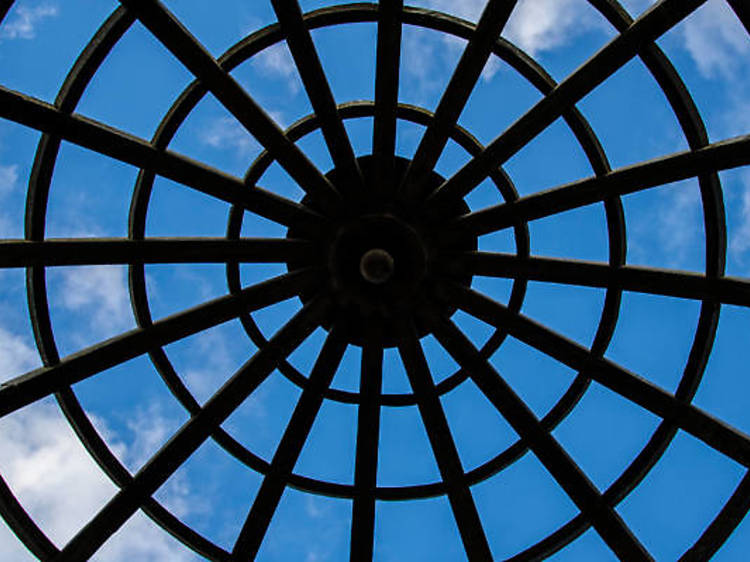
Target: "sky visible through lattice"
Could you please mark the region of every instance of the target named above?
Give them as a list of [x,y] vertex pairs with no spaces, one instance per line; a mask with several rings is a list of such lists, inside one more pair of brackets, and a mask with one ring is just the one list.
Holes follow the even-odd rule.
[[[26,509],[58,546],[64,545],[117,491],[78,442],[51,398],[0,419],[0,472]],[[674,560],[690,546],[715,516],[745,473],[744,467],[680,431],[659,463],[616,510],[657,560]],[[711,0],[657,41],[682,76],[705,121],[711,142],[749,132],[750,124],[750,38],[724,0]],[[98,0],[18,0],[0,25],[0,84],[51,103],[78,54],[118,3]],[[102,63],[75,112],[150,140],[164,114],[194,77],[137,21]],[[75,385],[73,389],[104,439],[127,468],[135,472],[188,419],[145,355]],[[577,104],[601,141],[613,169],[689,148],[661,89],[639,59],[634,59]],[[139,169],[63,141],[52,178],[46,233],[47,237],[127,237],[129,204]],[[540,540],[576,515],[578,510],[531,452],[513,465],[471,488],[495,559],[505,559]],[[175,515],[229,551],[263,478],[208,441],[155,494]],[[605,356],[672,393],[677,389],[695,332],[701,302],[626,292],[614,336]],[[690,179],[624,197],[629,264],[702,272],[705,267],[705,234],[698,181]],[[553,433],[600,490],[606,489],[645,445],[660,419],[594,382],[578,405]],[[127,266],[53,267],[46,273],[51,319],[61,357],[135,327],[128,295]],[[504,33],[560,82],[616,33],[586,0],[521,0]],[[348,559],[352,502],[286,489],[257,559],[319,561]],[[404,502],[377,502],[374,558],[381,560],[461,560],[465,555],[447,497]],[[747,362],[749,309],[723,305],[715,345],[694,404],[733,426],[750,434]],[[263,148],[210,93],[191,111],[169,148],[240,177]],[[237,319],[164,348],[181,378],[201,403],[256,350]],[[376,24],[360,23],[316,30],[311,33],[338,103],[374,98]],[[378,483],[388,487],[433,482],[441,477],[416,406],[382,408]],[[588,159],[560,118],[504,165],[521,196],[593,175]],[[407,25],[403,32],[399,101],[434,110],[466,41]],[[494,57],[487,65],[458,123],[487,144],[543,96],[507,65]],[[470,380],[441,399],[466,471],[483,464],[518,438]],[[276,44],[242,64],[231,73],[283,128],[313,112],[287,47]],[[229,205],[157,176],[147,218],[147,236],[225,236]],[[357,411],[354,405],[325,401],[294,472],[340,484],[353,481]],[[269,2],[171,0],[163,2],[216,57],[248,34],[276,20]],[[258,456],[271,459],[301,391],[276,371],[222,426]],[[604,206],[599,203],[529,223],[532,255],[607,261],[609,251]],[[590,347],[604,304],[605,290],[531,281],[521,312]],[[539,418],[544,416],[570,385],[576,373],[509,336],[490,360]],[[0,238],[22,238],[26,187],[40,133],[13,122],[0,120]],[[224,265],[146,265],[146,286],[155,320],[227,293]],[[0,269],[0,381],[41,366],[28,317],[23,270]],[[199,560],[139,511],[97,554],[99,560]],[[727,275],[750,278],[750,170],[746,167],[721,173],[728,232]],[[553,558],[557,560],[615,559],[592,528]],[[270,337],[301,305],[295,298],[252,314],[263,334]],[[477,21],[483,0],[420,0],[409,3]],[[332,386],[357,392],[361,349],[349,346]],[[276,163],[257,184],[297,201],[305,194]],[[385,351],[384,392],[412,391],[396,350]],[[716,556],[716,560],[744,560],[750,550],[750,524],[746,519]],[[319,328],[288,360],[303,373],[309,373],[326,334]],[[437,383],[457,368],[431,335],[422,342]],[[371,153],[372,118],[345,121],[356,154]],[[298,142],[320,170],[334,167],[319,131]],[[285,237],[285,227],[245,214],[242,236]],[[396,153],[411,157],[425,128],[400,120]],[[0,524],[0,560],[34,559],[6,527]],[[437,173],[450,178],[470,157],[451,141],[437,164]],[[509,300],[511,281],[477,276],[472,286],[502,303]],[[491,327],[459,311],[453,319],[478,346],[491,335]],[[285,272],[284,264],[241,266],[242,284],[248,285]],[[515,252],[511,229],[480,237],[480,250]],[[487,180],[466,200],[473,211],[499,202],[501,197]],[[635,17],[649,6],[648,0],[622,2]],[[336,3],[301,0],[305,12]]]

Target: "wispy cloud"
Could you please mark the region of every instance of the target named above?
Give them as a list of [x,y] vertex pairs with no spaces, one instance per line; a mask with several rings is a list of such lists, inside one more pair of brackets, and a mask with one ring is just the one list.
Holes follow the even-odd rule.
[[15,190],[18,180],[18,165],[0,165],[0,197],[6,196],[10,193]]
[[536,55],[567,44],[575,37],[597,26],[597,20],[591,16],[591,10],[586,8],[586,3],[578,0],[521,0],[518,4],[509,21],[504,34],[507,38],[532,55]]
[[252,60],[252,65],[262,74],[270,78],[281,80],[286,86],[291,93],[295,94],[300,91],[301,85],[294,61],[287,47],[284,43],[279,43],[268,48],[257,54]]
[[717,77],[734,78],[737,68],[750,54],[750,40],[736,15],[724,0],[710,0],[685,21],[681,30],[685,47],[695,62],[701,74],[709,78]]
[[[750,170],[744,170],[740,175],[740,188],[738,191],[739,198],[738,225],[732,234],[730,241],[730,251],[737,260],[740,265],[746,268],[750,266]],[[750,270],[746,272],[750,274]]]
[[108,337],[132,326],[133,322],[130,312],[125,268],[120,266],[80,266],[63,269],[60,273],[62,280],[60,295],[62,307],[66,310],[84,315],[88,321],[88,328],[80,331],[96,338]]
[[693,269],[701,267],[699,261],[703,246],[703,233],[702,204],[699,189],[696,180],[686,180],[660,188],[648,195],[648,199],[640,201],[631,209],[627,208],[629,261],[647,265],[680,269]]
[[486,3],[486,0],[423,0],[421,3],[432,9],[445,12],[467,20],[476,22],[479,18]]
[[140,468],[166,441],[168,437],[178,429],[180,422],[172,416],[165,414],[164,408],[159,401],[152,401],[148,406],[135,408],[126,421],[126,427],[132,437],[130,446],[124,459],[125,463],[134,471]]
[[[18,165],[0,165],[0,209],[4,209],[7,203],[6,199],[11,196],[17,191],[19,175],[18,170]],[[20,235],[18,228],[14,228],[14,222],[6,211],[0,211],[0,237],[15,237]]]
[[[531,55],[536,56],[569,43],[574,37],[603,25],[592,14],[592,10],[579,0],[520,0],[515,8],[503,32],[503,36]],[[405,72],[410,76],[421,93],[433,91],[443,83],[437,78],[444,74],[446,65],[452,65],[463,50],[465,42],[446,35],[439,40],[432,39],[433,34],[421,33],[405,33],[402,64]],[[423,4],[429,8],[445,12],[473,22],[478,22],[487,0],[423,0]],[[491,57],[482,72],[481,79],[489,82],[502,67],[496,57]]]
[[663,209],[660,215],[659,230],[660,246],[666,258],[666,265],[670,267],[680,267],[687,262],[689,250],[694,247],[700,239],[702,230],[701,209],[701,200],[698,188],[683,182],[684,189],[673,189],[662,199]]
[[11,377],[19,375],[36,367],[40,366],[40,359],[35,349],[25,339],[0,325],[0,380],[5,380]]
[[[520,0],[514,10],[502,34],[530,54],[534,55],[563,45],[579,34],[592,28],[595,24],[595,19],[591,17],[591,10],[586,8],[585,2],[578,0]],[[472,21],[478,21],[487,0],[426,0],[425,4],[434,9],[447,12]]]
[[[750,105],[745,94],[750,86],[750,38],[734,12],[725,0],[710,0],[688,17],[677,32],[680,44],[691,57],[700,76],[709,81],[715,101],[704,109],[713,118],[708,120],[709,132],[712,138],[720,139],[746,133],[750,127]],[[734,227],[729,230],[729,255],[746,273],[750,258],[750,172],[746,171],[721,177],[729,225]]]
[[[454,59],[456,54],[446,50],[446,43],[439,40],[433,34],[419,30],[405,33],[402,42],[402,55],[401,64],[404,72],[409,79],[409,88],[421,96],[434,91],[441,85],[441,68],[449,57]],[[454,41],[449,44],[452,51],[461,50]]]
[[37,26],[41,21],[58,15],[58,10],[57,6],[49,4],[42,4],[32,7],[24,5],[20,5],[12,12],[9,21],[0,27],[0,39],[32,39],[36,37],[36,30]]
[[[221,326],[190,338],[190,347],[183,351],[185,361],[189,367],[181,371],[188,386],[199,401],[205,401],[232,375],[239,365],[237,350],[231,344]],[[258,415],[263,405],[258,404]],[[261,390],[257,390],[252,396],[258,394]]]
[[[147,405],[135,407],[129,411],[122,438],[127,440],[128,447],[121,447],[120,459],[132,472],[136,472],[178,431],[184,420],[173,414],[168,414],[162,402],[154,400]],[[177,472],[160,488],[157,497],[172,513],[179,517],[206,511],[208,507],[203,499],[195,497],[191,491],[190,480],[185,472]],[[113,433],[104,428],[100,431],[104,434]]]
[[234,151],[237,157],[244,158],[253,153],[258,151],[260,145],[254,138],[236,119],[229,117],[220,117],[209,122],[201,137],[203,144],[219,150],[229,150]]
[[[49,403],[38,403],[4,418],[0,424],[0,449],[3,453],[0,463],[4,477],[26,509],[53,541],[60,545],[70,539],[104,504],[117,490],[89,457],[55,406]],[[138,514],[98,553],[101,558],[114,562],[130,560],[169,560],[182,561],[198,560],[142,515]],[[104,428],[105,436],[119,455],[127,454],[128,446],[109,431],[101,420],[96,420],[97,428]],[[7,560],[15,559],[20,551],[16,544],[0,543],[0,555]]]

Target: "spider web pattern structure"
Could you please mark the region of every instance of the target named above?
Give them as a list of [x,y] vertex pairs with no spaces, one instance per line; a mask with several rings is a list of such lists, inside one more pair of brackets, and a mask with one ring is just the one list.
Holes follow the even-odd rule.
[[[79,57],[52,104],[0,86],[0,116],[41,132],[28,192],[24,239],[0,241],[0,268],[25,268],[32,326],[44,366],[6,382],[0,389],[0,415],[5,416],[53,394],[87,450],[120,491],[66,544],[58,549],[0,479],[0,510],[7,523],[33,554],[44,561],[89,559],[138,509],[192,550],[212,560],[254,559],[286,487],[352,501],[350,560],[373,559],[375,502],[447,496],[469,560],[492,560],[490,547],[470,490],[531,451],[577,507],[579,515],[513,559],[539,559],[558,551],[592,527],[621,560],[648,560],[652,557],[614,508],[640,484],[680,430],[750,469],[750,438],[692,404],[712,348],[722,304],[750,306],[750,281],[724,275],[727,242],[720,171],[750,164],[750,135],[709,143],[703,121],[680,76],[655,41],[700,7],[705,0],[660,0],[634,21],[616,0],[588,0],[619,33],[560,84],[517,46],[499,37],[517,2],[490,0],[476,24],[393,0],[333,6],[303,14],[297,0],[271,0],[278,22],[249,35],[216,60],[158,0],[122,0]],[[151,140],[142,139],[75,113],[76,106],[105,58],[137,19],[196,77],[172,105]],[[191,416],[141,469],[132,475],[103,441],[70,386],[141,355],[148,355],[170,391]],[[575,105],[635,57],[640,58],[667,99],[689,146],[688,150],[612,171],[596,134]],[[45,234],[50,184],[61,141],[70,142],[140,168],[133,191],[127,238],[48,239]],[[208,439],[264,478],[231,552],[190,528],[155,499],[154,493]],[[603,356],[614,333],[624,290],[700,301],[698,325],[680,384],[673,395]],[[688,178],[698,178],[705,226],[705,273],[628,266],[622,196]],[[64,358],[57,351],[47,298],[46,269],[52,266],[127,264],[136,328]],[[663,420],[640,452],[608,488],[601,492],[551,434],[580,401],[593,380]],[[167,149],[191,110],[210,92],[265,148],[241,179]],[[162,347],[236,318],[259,349],[210,399],[201,405],[184,384]],[[377,24],[377,57],[374,100],[336,105],[309,31],[361,22]],[[466,40],[466,48],[434,112],[397,102],[403,25],[417,26]],[[485,147],[456,123],[489,58],[498,57],[542,93],[542,99]],[[594,176],[520,198],[502,165],[561,117],[588,157]],[[417,405],[441,476],[438,481],[406,486],[377,486],[380,408]],[[286,42],[315,112],[283,131],[229,73],[265,49]],[[440,398],[470,378],[521,438],[473,470],[464,471]],[[232,205],[225,238],[147,238],[146,217],[156,176],[167,178]],[[220,426],[276,368],[302,392],[271,462],[259,457]],[[358,406],[354,483],[330,482],[296,473],[294,468],[324,399]],[[585,348],[520,313],[529,280],[607,289],[593,345]],[[604,204],[610,255],[607,263],[535,257],[530,254],[528,222],[594,203]],[[576,371],[575,380],[550,411],[540,420],[488,360],[509,335]],[[160,320],[152,320],[144,266],[155,263],[225,263],[229,294]],[[703,560],[715,553],[750,510],[749,472],[711,523],[684,554],[684,560]],[[397,263],[394,276],[376,287],[356,274],[363,251],[383,247]],[[305,305],[266,340],[250,313],[297,296]],[[362,346],[360,392],[331,388],[331,382],[348,345]],[[456,372],[435,384],[420,339],[429,332],[460,365]],[[383,349],[397,347],[413,392],[383,393]],[[321,325],[328,333],[310,373],[299,372],[286,358]],[[257,185],[273,163],[278,163],[307,194],[299,202]],[[356,157],[344,125],[347,119],[372,117],[373,154]],[[495,327],[495,333],[479,350],[450,316],[459,309]],[[320,130],[335,167],[325,174],[303,153],[296,141]],[[413,159],[396,157],[396,130],[399,119],[426,127]],[[245,288],[240,281],[240,263],[286,263],[288,273]],[[288,228],[287,238],[243,238],[242,223],[249,212]],[[449,139],[472,156],[456,174],[444,179],[433,170]],[[507,306],[470,287],[474,275],[514,280]],[[477,251],[477,237],[504,229],[514,232],[515,254]],[[488,177],[504,201],[472,213],[463,199]],[[742,0],[726,1],[750,33],[750,5]],[[5,2],[0,21],[14,3]]]

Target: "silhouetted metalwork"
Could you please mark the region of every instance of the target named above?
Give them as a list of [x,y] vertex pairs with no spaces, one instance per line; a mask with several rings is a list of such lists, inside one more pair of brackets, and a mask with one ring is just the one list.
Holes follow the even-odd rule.
[[[726,231],[719,171],[750,164],[750,135],[710,144],[702,119],[678,73],[655,42],[706,0],[660,0],[634,22],[616,0],[588,0],[620,34],[558,85],[535,61],[500,35],[516,4],[515,0],[490,0],[476,25],[436,12],[404,6],[401,0],[334,6],[303,14],[297,0],[271,0],[279,22],[253,33],[216,60],[158,0],[122,0],[76,61],[53,104],[0,87],[0,116],[42,132],[29,184],[24,240],[0,240],[0,267],[25,268],[32,326],[44,367],[7,381],[0,389],[0,416],[53,394],[79,438],[119,491],[62,549],[51,543],[0,478],[0,512],[31,553],[44,560],[86,560],[139,509],[194,551],[214,561],[255,557],[285,488],[352,499],[351,560],[372,559],[376,502],[447,495],[469,560],[491,560],[490,548],[470,488],[499,473],[531,450],[581,512],[573,519],[513,559],[536,559],[555,553],[592,526],[616,555],[625,560],[649,560],[651,556],[614,509],[653,468],[679,429],[746,467],[750,467],[750,438],[691,404],[710,354],[722,304],[750,306],[750,280],[725,277]],[[137,19],[197,78],[176,99],[151,140],[141,139],[73,112],[106,56]],[[71,385],[146,353],[175,397],[191,417],[136,474],[130,474],[106,445],[79,404]],[[635,57],[639,57],[664,93],[682,128],[689,150],[612,171],[602,145],[575,104]],[[50,183],[61,141],[70,142],[138,167],[126,239],[46,239],[45,230]],[[184,524],[153,497],[156,490],[208,439],[264,478],[231,553]],[[674,396],[604,357],[616,326],[623,290],[697,300],[702,306],[689,358]],[[626,266],[625,221],[620,196],[697,176],[705,225],[705,273]],[[52,265],[128,264],[131,297],[137,328],[67,357],[58,356],[47,297],[45,271]],[[550,433],[572,410],[594,380],[663,420],[644,448],[608,489],[600,491]],[[264,146],[265,151],[240,179],[167,149],[186,117],[209,92]],[[237,317],[259,350],[202,406],[183,383],[162,347]],[[466,40],[466,47],[434,113],[398,102],[401,25],[419,26]],[[360,22],[377,24],[377,56],[374,101],[336,104],[309,30]],[[595,176],[521,198],[501,166],[559,117],[563,119],[587,156]],[[490,56],[500,58],[540,91],[541,100],[485,147],[456,123]],[[400,487],[377,486],[380,408],[417,405],[440,472],[440,481]],[[287,43],[315,113],[283,131],[229,73],[241,63],[281,41]],[[514,444],[468,473],[463,467],[439,398],[470,378],[521,438]],[[231,204],[226,238],[146,238],[146,216],[156,175]],[[276,368],[303,391],[271,462],[249,451],[220,425]],[[591,349],[573,342],[520,313],[529,280],[606,288],[603,310]],[[354,484],[327,482],[293,472],[324,399],[358,405]],[[606,209],[609,263],[531,257],[527,222],[598,202]],[[578,376],[548,414],[539,419],[487,360],[509,335],[575,370]],[[225,263],[229,294],[154,322],[150,313],[144,263]],[[746,475],[720,513],[684,555],[684,560],[703,560],[714,554],[750,509],[750,475]],[[264,338],[249,312],[297,296],[305,306],[268,341]],[[397,347],[414,392],[392,395],[382,391],[383,348]],[[419,340],[431,332],[461,368],[435,385]],[[362,346],[360,391],[348,392],[330,386],[348,344]],[[309,377],[288,363],[286,357],[320,325],[329,332]],[[278,162],[307,194],[301,201],[289,200],[257,185],[271,164]],[[343,121],[363,117],[373,119],[373,155],[356,156]],[[289,228],[284,239],[244,238],[241,233],[245,213],[253,213]],[[480,350],[450,318],[457,308],[497,328]],[[320,130],[335,167],[325,174],[306,157],[296,141]],[[240,263],[286,263],[288,273],[246,288],[240,281]],[[395,156],[397,120],[426,127],[412,161]],[[463,147],[472,157],[454,176],[443,178],[433,170],[449,139]],[[514,280],[507,306],[470,288],[474,274]],[[515,236],[516,253],[477,252],[477,237],[508,228]],[[471,213],[463,198],[489,177],[503,203]],[[749,33],[750,5],[742,0],[726,0]],[[13,3],[6,1],[0,20]]]

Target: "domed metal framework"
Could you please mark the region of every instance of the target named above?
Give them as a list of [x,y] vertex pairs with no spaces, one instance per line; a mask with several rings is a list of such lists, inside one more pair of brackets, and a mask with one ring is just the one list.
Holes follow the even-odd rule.
[[[352,500],[351,560],[372,559],[376,500],[403,500],[447,495],[469,560],[491,560],[490,548],[470,488],[478,482],[495,477],[530,449],[579,509],[580,514],[514,559],[525,560],[551,555],[592,527],[616,555],[629,561],[652,558],[614,509],[653,468],[679,429],[750,468],[750,438],[691,404],[713,345],[721,304],[750,305],[750,281],[724,276],[726,238],[720,170],[750,164],[750,135],[710,144],[700,116],[681,78],[655,41],[703,4],[703,0],[660,0],[634,22],[616,0],[589,0],[619,34],[559,84],[517,47],[499,36],[517,2],[513,0],[490,0],[476,25],[441,13],[403,6],[400,0],[329,7],[303,15],[297,0],[271,0],[279,22],[249,35],[216,60],[158,0],[121,0],[121,5],[98,30],[69,73],[53,105],[0,87],[0,116],[42,132],[29,185],[25,239],[0,242],[0,267],[26,268],[32,327],[45,366],[4,383],[0,389],[0,416],[53,394],[88,451],[120,491],[62,549],[51,543],[4,483],[0,480],[0,509],[7,523],[33,554],[44,560],[86,560],[139,509],[197,553],[215,561],[255,557],[285,487]],[[137,18],[197,78],[176,100],[151,140],[143,140],[73,112],[103,60]],[[138,473],[131,474],[106,445],[79,404],[71,385],[147,353],[171,392],[191,416]],[[575,105],[634,57],[639,57],[662,90],[682,128],[690,150],[612,171],[597,137]],[[132,199],[128,239],[46,239],[45,228],[50,183],[61,141],[71,142],[140,168]],[[180,521],[153,497],[156,490],[209,438],[264,478],[231,553]],[[626,265],[624,213],[620,196],[694,176],[699,180],[706,232],[705,274],[653,269]],[[603,357],[615,329],[623,290],[701,301],[700,317],[688,361],[674,396]],[[52,265],[128,264],[136,328],[65,358],[57,353],[46,293],[45,270]],[[601,493],[550,433],[582,398],[592,379],[663,419],[645,447],[610,487]],[[186,117],[209,91],[266,149],[241,180],[167,149]],[[259,350],[202,406],[189,392],[162,347],[237,317]],[[374,101],[336,105],[308,30],[358,22],[377,22],[377,58]],[[468,40],[467,45],[434,113],[398,102],[401,28],[406,23]],[[520,198],[501,166],[560,116],[572,131],[595,172],[595,176]],[[456,123],[489,57],[499,57],[544,94],[541,100],[485,147]],[[441,474],[440,481],[401,487],[376,485],[380,411],[383,406],[417,405]],[[470,378],[520,436],[520,440],[474,470],[464,471],[439,398]],[[283,41],[287,43],[315,112],[283,132],[229,73],[259,52]],[[154,180],[157,174],[231,204],[226,238],[146,238],[146,218]],[[272,461],[265,461],[220,428],[221,423],[277,368],[303,391]],[[317,480],[293,471],[322,402],[327,399],[358,405],[355,476],[352,485]],[[520,314],[528,280],[605,288],[606,297],[595,339],[589,350]],[[598,202],[604,205],[608,225],[609,263],[531,257],[527,222]],[[508,334],[578,372],[574,382],[547,415],[539,419],[487,360]],[[146,288],[144,263],[224,263],[230,294],[160,320],[152,320]],[[707,529],[684,555],[685,560],[704,560],[716,552],[750,509],[750,477],[748,473]],[[264,338],[249,313],[297,295],[305,304],[269,341]],[[363,347],[359,393],[334,389],[329,386],[348,344]],[[419,340],[430,332],[461,367],[451,376],[435,385]],[[383,351],[397,346],[414,392],[407,394],[382,393]],[[307,194],[299,203],[255,185],[273,162],[279,163]],[[319,325],[329,332],[310,374],[299,372],[285,359]],[[373,117],[373,154],[356,158],[344,127],[344,119]],[[316,130],[321,131],[336,167],[324,175],[303,153],[295,141]],[[240,234],[245,213],[253,213],[289,228],[285,239],[242,238]],[[416,123],[427,129],[412,160],[395,157],[397,119]],[[450,318],[458,308],[497,328],[480,350]],[[272,262],[287,264],[287,274],[242,288],[239,263]],[[474,274],[515,280],[507,307],[470,287]],[[473,156],[453,177],[443,178],[433,170],[449,138]],[[489,176],[505,202],[471,213],[463,198]],[[512,228],[516,254],[478,252],[477,236]],[[742,0],[726,0],[749,33],[750,5]],[[14,2],[5,2],[0,21]]]

